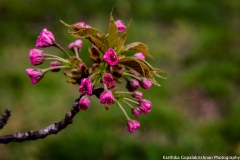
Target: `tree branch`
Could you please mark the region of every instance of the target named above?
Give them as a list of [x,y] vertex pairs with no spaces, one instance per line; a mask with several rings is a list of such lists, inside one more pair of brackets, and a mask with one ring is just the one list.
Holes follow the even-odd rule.
[[[49,135],[54,134],[56,134],[66,127],[70,124],[71,124],[74,117],[79,111],[79,106],[78,108],[79,101],[79,100],[81,97],[77,99],[75,101],[72,108],[65,116],[62,120],[56,123],[50,125],[38,131],[32,131],[21,133],[17,133],[9,135],[0,136],[0,143],[6,144],[10,142],[19,142],[33,140],[42,139]],[[0,120],[0,127],[2,128],[6,123],[10,115],[10,109],[6,109]]]
[[5,125],[7,123],[8,119],[11,115],[11,113],[10,115],[11,111],[8,107],[4,112],[0,120],[0,129],[2,129]]

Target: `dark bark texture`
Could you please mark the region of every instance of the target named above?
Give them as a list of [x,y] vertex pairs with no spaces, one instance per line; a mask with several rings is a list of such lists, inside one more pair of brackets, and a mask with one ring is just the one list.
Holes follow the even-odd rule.
[[[71,124],[74,117],[79,111],[79,100],[81,98],[76,99],[71,110],[67,113],[66,114],[64,118],[60,121],[56,123],[50,125],[40,130],[36,131],[30,131],[22,133],[16,133],[8,135],[0,136],[0,143],[5,144],[9,143],[10,142],[20,142],[32,140],[42,139],[52,134],[56,134],[65,128],[70,124]],[[0,128],[1,130],[6,123],[10,115],[11,110],[10,109],[6,109],[0,120]]]

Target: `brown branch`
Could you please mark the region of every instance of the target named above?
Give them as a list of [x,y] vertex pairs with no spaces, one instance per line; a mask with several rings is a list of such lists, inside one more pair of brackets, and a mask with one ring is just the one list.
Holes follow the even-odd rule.
[[[78,108],[79,101],[79,100],[81,97],[77,99],[75,101],[71,110],[67,113],[66,112],[65,118],[58,122],[50,125],[38,131],[32,131],[21,133],[17,133],[9,135],[0,136],[0,143],[6,144],[10,142],[19,142],[33,140],[42,139],[49,135],[53,134],[57,134],[60,131],[65,128],[70,124],[71,124],[74,117],[79,111],[79,106]],[[5,112],[0,120],[0,125],[3,126],[5,125],[7,120],[10,115],[10,110],[6,108]]]
[[0,129],[2,129],[5,125],[7,123],[8,119],[11,115],[11,113],[10,115],[11,111],[8,107],[4,112],[0,120]]

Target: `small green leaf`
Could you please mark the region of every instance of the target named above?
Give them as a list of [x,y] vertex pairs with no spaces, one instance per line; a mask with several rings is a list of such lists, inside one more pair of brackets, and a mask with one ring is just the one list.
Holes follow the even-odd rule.
[[146,56],[151,57],[149,58],[153,58],[151,54],[148,53],[148,49],[147,45],[143,44],[145,43],[137,42],[133,42],[133,43],[126,45],[123,50],[125,51],[134,50],[140,52],[141,52]]
[[105,46],[108,46],[109,45],[108,42],[107,38],[102,32],[97,29],[93,28],[79,28],[79,30],[70,32],[69,33],[75,37],[82,38],[84,38],[88,36],[92,36],[93,38],[97,39],[102,42]]
[[119,60],[119,64],[124,65],[126,67],[133,69],[139,73],[144,77],[151,81],[154,84],[160,86],[157,82],[153,77],[154,76],[155,76],[159,77],[164,78],[157,74],[157,72],[167,73],[165,71],[155,68],[153,68],[150,64],[143,60],[133,57],[124,57],[126,58],[122,58]]
[[144,60],[138,59],[140,61],[146,65],[147,65],[150,71],[150,72],[154,72],[154,74],[157,74],[155,72],[159,72],[164,74],[168,74],[166,71],[152,67],[149,63]]
[[129,68],[133,69],[138,72],[143,76],[145,75],[144,70],[141,65],[137,60],[137,58],[131,57],[124,57],[126,58],[121,58],[118,63],[123,65]]
[[113,19],[112,12],[110,15],[109,30],[108,35],[107,39],[108,37],[109,48],[113,48],[114,49],[117,43],[118,39],[118,29],[116,25],[114,20]]
[[66,26],[75,31],[70,31],[69,33],[73,36],[77,38],[85,38],[89,40],[92,43],[98,47],[100,51],[104,54],[108,48],[109,45],[108,40],[108,39],[104,33],[97,29],[93,28],[85,28],[81,26],[77,25],[69,25],[62,21],[60,22],[62,23]]
[[87,39],[99,49],[102,53],[103,54],[106,52],[108,48],[99,40],[94,37],[89,35],[89,36],[84,37]]
[[133,20],[131,20],[127,26],[127,27],[124,33],[119,37],[118,41],[117,52],[120,52],[122,48],[123,44],[124,45],[127,35],[128,31],[130,27],[131,21]]

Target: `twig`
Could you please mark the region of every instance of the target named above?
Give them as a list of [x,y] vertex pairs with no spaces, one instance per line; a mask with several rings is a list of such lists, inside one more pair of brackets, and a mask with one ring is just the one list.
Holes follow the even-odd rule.
[[[50,125],[38,131],[32,131],[21,133],[17,133],[9,135],[0,136],[0,143],[6,144],[10,142],[20,142],[32,140],[42,139],[49,135],[53,134],[57,134],[60,131],[65,128],[70,124],[72,123],[72,120],[74,117],[79,111],[79,106],[78,108],[79,100],[82,96],[81,94],[80,98],[76,99],[71,110],[67,113],[66,112],[65,118],[58,122]],[[6,108],[5,112],[0,120],[0,125],[3,126],[5,125],[7,120],[10,115],[10,110]]]
[[0,120],[0,129],[2,129],[6,123],[7,123],[8,119],[11,115],[11,113],[10,115],[11,111],[8,107],[4,112]]

